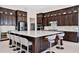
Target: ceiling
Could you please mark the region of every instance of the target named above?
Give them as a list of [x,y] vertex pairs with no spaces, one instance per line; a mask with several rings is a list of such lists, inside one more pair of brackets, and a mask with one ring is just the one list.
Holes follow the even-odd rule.
[[26,11],[35,12],[37,13],[50,11],[60,9],[72,6],[74,5],[1,5],[1,7],[3,7],[13,9],[17,10],[17,9]]

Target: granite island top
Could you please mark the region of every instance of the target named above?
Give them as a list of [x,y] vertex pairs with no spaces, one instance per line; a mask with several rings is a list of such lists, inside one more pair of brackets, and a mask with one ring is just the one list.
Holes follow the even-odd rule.
[[35,37],[35,38],[38,37],[46,36],[50,35],[54,35],[62,32],[54,31],[11,31],[11,33],[13,33],[26,36]]

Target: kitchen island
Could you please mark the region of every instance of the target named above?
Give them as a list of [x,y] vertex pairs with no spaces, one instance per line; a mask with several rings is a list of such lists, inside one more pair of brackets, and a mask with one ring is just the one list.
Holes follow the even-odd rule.
[[[43,51],[48,48],[48,43],[44,44],[42,44],[46,41],[42,38],[45,37],[46,37],[50,35],[55,35],[60,33],[62,32],[52,31],[11,31],[10,35],[11,34],[21,36],[26,38],[30,41],[32,41],[32,53],[37,53]],[[46,47],[45,48],[45,46],[46,46]]]

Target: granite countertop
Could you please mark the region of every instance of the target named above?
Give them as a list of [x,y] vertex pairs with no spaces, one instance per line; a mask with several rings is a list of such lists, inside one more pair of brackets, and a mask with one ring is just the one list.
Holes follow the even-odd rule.
[[62,32],[54,31],[11,31],[11,33],[13,33],[26,36],[35,37],[40,37],[45,36],[57,34]]

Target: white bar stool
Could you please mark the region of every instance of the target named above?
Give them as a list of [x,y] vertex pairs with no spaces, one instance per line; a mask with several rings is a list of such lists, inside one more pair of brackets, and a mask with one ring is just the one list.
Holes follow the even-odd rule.
[[22,37],[19,36],[20,44],[20,50],[17,52],[20,53],[22,52]]
[[17,42],[15,43],[16,47],[12,50],[15,51],[20,50],[20,48],[19,48],[17,43],[19,43],[20,43],[19,36],[14,35],[14,39],[15,37],[14,41]]
[[56,42],[55,41],[56,35],[52,35],[47,37],[50,44],[50,48],[49,51],[45,52],[48,53],[56,53],[51,50],[52,46],[52,43]]
[[[10,42],[10,39],[12,41],[11,36],[11,35],[8,31],[7,36],[8,40],[9,39],[9,43],[12,43],[12,42]],[[9,48],[12,48],[12,44],[10,44]]]
[[66,33],[60,33],[59,35],[58,33],[58,38],[59,38],[58,42],[58,46],[55,48],[60,49],[64,49],[63,44],[63,38],[65,34]]
[[10,36],[12,43],[12,47],[11,45],[12,48],[16,46],[15,45],[14,40],[15,40],[14,35],[10,34]]
[[[32,42],[28,41],[28,39],[21,37],[20,36],[21,43],[20,50],[21,48],[20,52],[22,53],[26,53],[25,52],[29,53],[29,46],[32,45]],[[27,51],[24,51],[23,47],[22,49],[23,45],[27,47]]]

